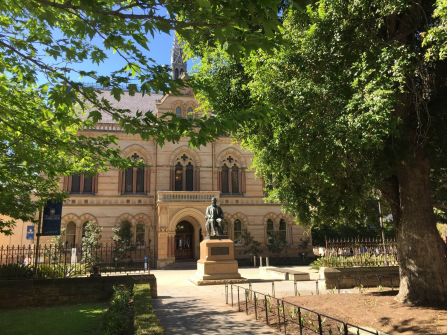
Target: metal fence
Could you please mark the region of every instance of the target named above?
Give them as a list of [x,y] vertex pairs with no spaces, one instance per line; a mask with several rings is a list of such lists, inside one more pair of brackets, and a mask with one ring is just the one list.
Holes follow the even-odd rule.
[[239,312],[246,312],[247,315],[254,315],[256,320],[264,321],[268,325],[277,329],[285,334],[291,335],[295,334],[306,335],[320,334],[320,335],[343,334],[380,334],[375,330],[369,330],[324,314],[308,309],[287,301],[237,285],[231,284],[225,284],[225,290],[226,304],[230,304],[233,308],[236,306]]
[[100,246],[89,248],[83,248],[78,245],[65,245],[49,244],[37,247],[33,245],[0,246],[0,278],[22,278],[26,277],[49,278],[60,278],[80,276],[84,276],[98,271],[103,274],[137,272],[148,272],[154,259],[149,246],[137,246],[133,245],[125,246],[118,246],[115,244],[101,244]]
[[354,239],[340,239],[326,240],[324,253],[324,257],[335,266],[369,266],[398,265],[397,243],[395,239],[386,239],[383,241],[378,238],[372,238]]

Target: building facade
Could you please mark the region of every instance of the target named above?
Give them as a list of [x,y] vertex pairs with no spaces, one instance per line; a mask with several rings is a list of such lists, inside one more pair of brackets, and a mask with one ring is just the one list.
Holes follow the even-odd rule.
[[[83,234],[83,226],[88,221],[97,222],[102,228],[102,241],[112,243],[113,229],[124,225],[130,227],[133,245],[150,247],[150,257],[158,268],[183,260],[195,260],[199,258],[199,244],[205,234],[205,210],[214,195],[225,213],[225,230],[235,242],[237,258],[249,257],[242,236],[246,229],[255,240],[261,243],[262,255],[271,255],[267,243],[275,237],[284,241],[284,248],[276,254],[292,257],[311,251],[311,238],[303,228],[282,212],[279,204],[264,202],[263,184],[250,168],[253,155],[227,137],[223,137],[198,149],[191,149],[186,138],[177,143],[166,143],[161,147],[151,140],[143,140],[137,135],[127,134],[105,113],[102,119],[94,128],[83,131],[83,135],[94,136],[113,133],[118,139],[118,144],[124,157],[143,160],[145,167],[122,170],[113,169],[94,177],[75,175],[63,178],[60,185],[71,196],[64,201],[62,223],[65,239],[70,244],[80,244]],[[192,89],[186,88],[177,95],[164,95],[156,94],[131,96],[127,93],[117,102],[107,90],[101,94],[116,106],[133,112],[150,110],[158,116],[170,112],[184,118],[191,117],[197,105]],[[178,74],[185,72],[186,64],[179,61],[180,49],[175,41],[172,55],[173,71],[178,70]],[[46,237],[41,237],[44,244]]]

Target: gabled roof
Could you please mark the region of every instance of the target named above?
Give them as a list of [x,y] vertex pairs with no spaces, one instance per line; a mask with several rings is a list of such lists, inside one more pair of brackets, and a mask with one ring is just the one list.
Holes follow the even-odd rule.
[[[156,104],[163,96],[163,94],[155,93],[147,94],[143,95],[137,92],[133,97],[127,91],[122,95],[120,101],[118,101],[114,98],[109,90],[103,90],[99,95],[99,99],[104,98],[108,100],[112,105],[113,107],[121,109],[127,109],[130,111],[130,115],[133,116],[138,111],[146,112],[150,111],[154,114],[157,114]],[[100,123],[115,123],[110,114],[103,111],[102,116]]]

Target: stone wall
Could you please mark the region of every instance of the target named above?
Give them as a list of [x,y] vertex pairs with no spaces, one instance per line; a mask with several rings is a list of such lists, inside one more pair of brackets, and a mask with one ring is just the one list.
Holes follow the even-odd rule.
[[88,302],[105,301],[111,297],[114,285],[122,284],[149,283],[151,290],[151,295],[153,298],[157,297],[157,284],[155,276],[151,274],[135,275],[91,277],[56,279],[35,279],[13,280],[0,280],[0,308],[12,308],[36,306],[47,306]]
[[334,268],[324,267],[320,268],[320,279],[325,279],[325,285],[327,289],[343,289],[356,287],[361,285],[364,287],[375,287],[379,286],[386,287],[399,287],[399,270],[398,266],[384,266],[382,267],[358,267]]

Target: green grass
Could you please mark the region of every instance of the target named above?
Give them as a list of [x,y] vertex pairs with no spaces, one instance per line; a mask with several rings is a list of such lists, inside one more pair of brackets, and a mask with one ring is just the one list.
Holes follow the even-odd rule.
[[135,330],[135,334],[140,335],[160,335],[164,333],[164,330],[159,321],[152,308],[150,290],[149,284],[136,284],[133,289],[134,293],[134,309],[135,313],[134,320]]
[[6,310],[0,310],[0,334],[97,334],[101,333],[102,314],[107,310],[107,303],[85,303],[81,304],[63,306],[27,308]]

